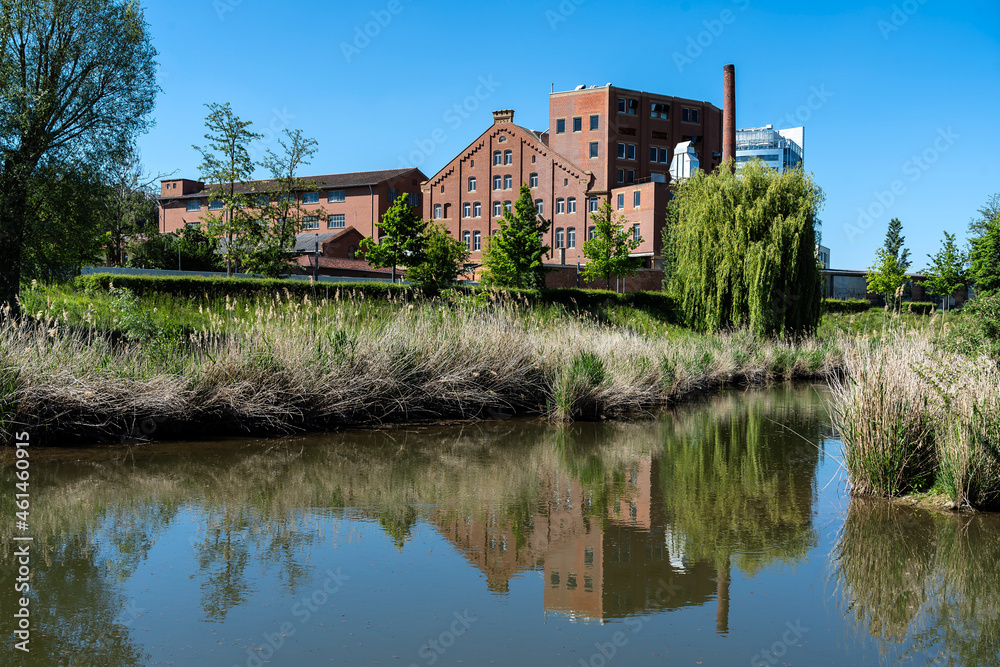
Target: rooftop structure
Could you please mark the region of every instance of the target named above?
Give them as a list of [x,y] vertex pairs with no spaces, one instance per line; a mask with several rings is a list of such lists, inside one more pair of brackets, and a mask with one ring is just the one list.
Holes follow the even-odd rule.
[[772,124],[762,127],[741,129],[736,132],[736,159],[737,169],[754,158],[758,158],[780,173],[787,169],[802,168],[804,153],[804,127],[799,127],[780,130],[774,130]]

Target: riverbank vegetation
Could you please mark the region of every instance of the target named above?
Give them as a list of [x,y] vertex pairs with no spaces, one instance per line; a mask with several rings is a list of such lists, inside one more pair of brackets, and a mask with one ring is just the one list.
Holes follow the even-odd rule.
[[23,309],[33,315],[32,321],[7,319],[0,326],[3,376],[0,419],[8,439],[14,424],[26,425],[44,437],[113,440],[156,433],[159,437],[212,428],[225,432],[276,432],[438,418],[491,418],[513,414],[536,414],[558,419],[597,419],[651,409],[724,384],[758,385],[777,380],[830,377],[841,364],[834,344],[811,339],[795,343],[760,339],[746,332],[705,335],[683,330],[640,308],[611,305],[591,312],[557,304],[532,304],[527,296],[496,293],[458,294],[406,301],[399,294],[380,299],[359,296],[346,287],[324,296],[293,296],[290,292],[226,298],[144,296],[116,287],[106,292],[38,288],[24,292]]

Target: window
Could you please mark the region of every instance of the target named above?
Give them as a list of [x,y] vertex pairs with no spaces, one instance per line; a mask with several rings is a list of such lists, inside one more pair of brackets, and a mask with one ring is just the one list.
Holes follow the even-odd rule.
[[634,208],[640,208],[641,206],[641,191],[635,191],[634,194]]
[[421,201],[422,201],[420,193],[408,193],[408,202],[411,207],[417,207],[421,206]]
[[627,160],[636,160],[636,145],[632,144],[628,144],[628,155]]
[[504,153],[504,165],[513,165],[513,154],[512,150],[505,150]]
[[625,196],[622,192],[617,197],[617,206],[618,210],[623,210],[625,207]]
[[682,113],[682,119],[684,122],[699,123],[699,110],[695,109],[683,108]]
[[480,202],[475,202],[473,205],[473,213],[474,217],[478,218],[482,217],[482,208]]
[[565,236],[563,228],[556,228],[556,239],[555,243],[557,249],[561,249],[565,247],[564,236]]
[[[308,192],[302,194],[302,204],[315,204],[319,203],[319,192]],[[391,191],[389,200],[394,200],[395,198],[391,196]]]
[[467,218],[471,217],[471,213],[472,209],[471,203],[465,202],[463,205],[463,218]]
[[443,183],[440,187],[440,193],[443,194],[445,193],[445,186]]
[[512,189],[512,175],[505,175],[503,178],[503,185],[506,190]]
[[561,134],[565,133],[566,123],[565,119],[557,119],[556,126],[556,133]]
[[650,162],[654,163],[657,162],[658,150],[656,147],[651,147],[650,150]]
[[532,155],[531,159],[531,163],[534,164],[536,163],[537,156],[533,155]]
[[[209,200],[209,210],[220,210],[224,208],[223,202],[218,200]],[[200,210],[200,205],[199,208]]]
[[631,184],[635,182],[635,171],[633,170],[628,170],[627,173],[627,184]]
[[502,152],[498,150],[493,153],[493,162],[494,166],[498,166],[502,164]]
[[668,149],[664,148],[660,148],[659,153],[660,163],[668,163]]
[[188,222],[187,224],[186,222],[186,227],[190,229],[200,229],[200,225],[201,226],[199,222]]
[[651,118],[658,118],[669,119],[669,104],[658,102],[653,102],[651,105]]
[[578,132],[582,131],[582,117],[573,117],[573,132]]
[[626,155],[626,143],[617,143],[617,157],[620,159],[625,159]]
[[590,142],[590,158],[597,158],[599,155],[599,142]]
[[529,177],[529,186],[532,188],[537,188],[539,183],[538,173],[532,173]]
[[464,244],[467,250],[471,249],[471,234],[469,230],[464,231],[462,236]]
[[344,202],[346,199],[345,190],[329,190],[328,193],[328,203]]
[[544,202],[542,198],[535,200],[536,211],[538,215],[544,215]]
[[576,198],[568,198],[568,205],[567,212],[571,214],[576,212]]
[[597,197],[593,197],[588,199],[589,205],[589,212],[597,212],[599,209],[599,201]]
[[502,178],[499,174],[493,177],[493,189],[498,190],[502,189]]
[[599,130],[599,123],[600,115],[590,115],[590,131]]
[[627,108],[627,102],[626,98],[618,98],[618,113],[625,113]]
[[565,200],[562,198],[558,198],[556,201],[556,214],[565,214]]
[[267,207],[270,203],[270,197],[267,195],[258,195],[255,199],[256,206],[259,208]]
[[637,115],[638,111],[638,100],[634,99],[628,99],[628,103],[627,112],[630,115]]
[[442,219],[442,204],[434,204],[433,211],[433,219]]
[[477,185],[476,177],[472,176],[468,178],[468,192],[476,192],[476,183]]
[[328,219],[328,228],[335,229],[340,229],[345,227],[345,214],[331,214]]
[[619,98],[618,103],[618,109],[619,113],[625,113],[631,115],[636,115],[638,110],[638,101],[630,98]]
[[200,212],[201,208],[201,203],[197,200],[189,200],[186,204],[186,212]]
[[699,123],[699,110],[697,109],[692,109],[692,122],[695,123]]
[[301,225],[303,230],[319,230],[319,221],[318,216],[304,216],[302,219],[302,223]]
[[596,236],[596,227],[594,226],[589,226],[588,229],[588,240],[593,240]]
[[475,166],[475,160],[473,159],[471,160],[470,161],[470,168],[474,168]]
[[502,205],[500,201],[493,201],[493,216],[498,217],[502,216],[503,212]]
[[620,183],[624,183],[625,181],[625,170],[621,169],[617,169],[617,182]]
[[507,200],[509,201],[504,201],[503,204],[504,210],[509,213],[512,209],[512,205],[511,201]]
[[640,224],[634,224],[632,230],[633,240],[639,242],[642,240],[640,232]]
[[473,231],[473,251],[480,251],[482,244],[482,238],[481,231]]
[[506,143],[507,141],[507,137],[502,135],[498,138],[498,143]]
[[575,227],[569,227],[567,230],[567,247],[572,249],[576,247],[576,232]]
[[297,198],[295,194],[286,194],[282,195],[278,198],[279,203],[295,205]]

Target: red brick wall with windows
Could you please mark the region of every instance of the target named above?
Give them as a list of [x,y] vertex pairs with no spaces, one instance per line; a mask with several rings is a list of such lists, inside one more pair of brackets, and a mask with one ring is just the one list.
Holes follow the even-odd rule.
[[[549,148],[533,132],[513,124],[511,111],[509,117],[503,116],[423,186],[424,217],[434,220],[436,212],[441,212],[437,222],[444,223],[454,238],[464,240],[464,232],[469,232],[470,245],[477,230],[482,238],[482,250],[471,250],[470,262],[480,264],[489,238],[497,229],[502,215],[494,215],[494,203],[499,201],[501,214],[507,201],[512,208],[519,195],[521,183],[531,186],[533,174],[537,175],[537,183],[531,188],[533,200],[542,200],[542,217],[554,221],[544,243],[553,248],[549,256],[550,260],[558,256],[555,246],[556,227],[576,229],[576,248],[568,249],[567,255],[575,263],[578,257],[582,261],[582,244],[587,214],[586,199],[592,180],[590,175]],[[557,199],[564,199],[565,213],[556,213],[555,204]],[[469,192],[469,177],[475,177],[475,191]],[[575,198],[576,211],[571,214],[568,201]],[[475,216],[475,203],[480,203],[480,217]],[[494,177],[499,177],[500,189],[494,189]],[[499,152],[499,164],[494,164],[496,152]]]

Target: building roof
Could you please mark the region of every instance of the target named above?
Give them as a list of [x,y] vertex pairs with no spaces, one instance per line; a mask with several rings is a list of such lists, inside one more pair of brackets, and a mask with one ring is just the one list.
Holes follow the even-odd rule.
[[[361,172],[355,172],[301,177],[301,180],[312,184],[315,188],[324,190],[357,187],[375,186],[385,182],[412,172],[417,172],[416,180],[423,181],[426,177],[416,168],[395,169]],[[275,179],[266,179],[236,183],[237,192],[268,192],[277,189]],[[209,196],[207,188],[198,192],[185,195],[173,195],[158,198],[176,200],[202,198]],[[160,182],[180,180],[185,179],[164,179]]]
[[[327,269],[341,269],[372,272],[375,273],[383,273],[390,276],[392,272],[391,268],[376,268],[371,266],[367,261],[362,259],[332,258],[319,256],[319,267]],[[294,259],[300,267],[307,268],[311,268],[315,266],[316,257],[309,255],[302,255]],[[403,273],[404,269],[397,267],[397,274]]]
[[340,237],[351,232],[361,234],[352,225],[345,228],[334,232],[319,233],[315,232],[307,232],[296,234],[295,244],[290,252],[297,254],[311,253],[315,251],[315,244],[318,239],[321,248],[328,242]]

